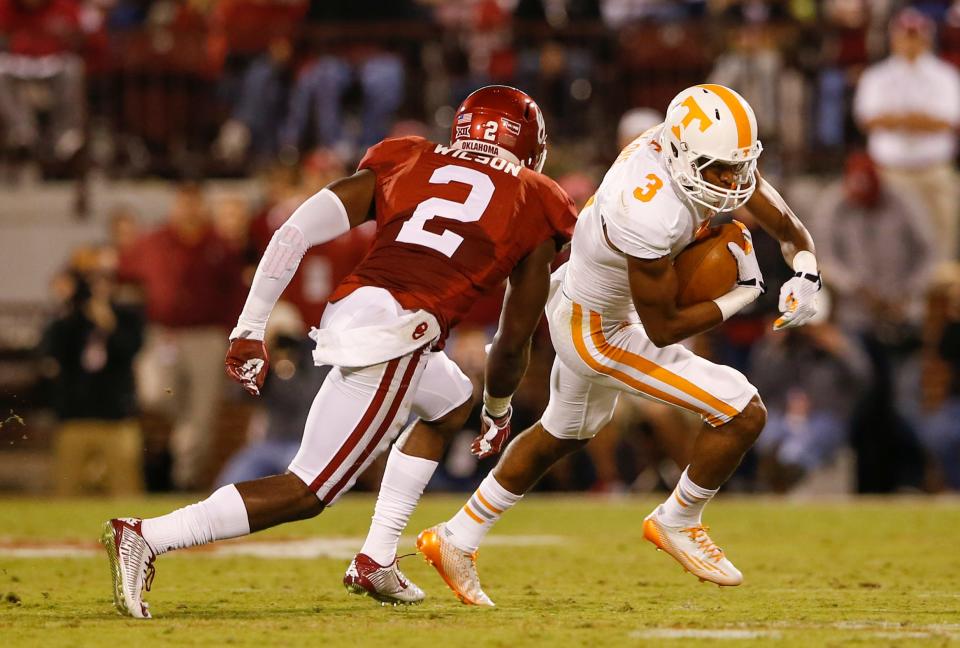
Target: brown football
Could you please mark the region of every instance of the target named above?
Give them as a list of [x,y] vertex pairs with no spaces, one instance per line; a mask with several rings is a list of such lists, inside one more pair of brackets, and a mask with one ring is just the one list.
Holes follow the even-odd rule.
[[727,248],[727,242],[734,242],[743,249],[746,244],[743,234],[737,225],[730,223],[711,228],[697,240],[682,251],[673,262],[678,281],[677,300],[678,306],[683,307],[717,298],[730,291],[737,281],[737,267],[736,260]]

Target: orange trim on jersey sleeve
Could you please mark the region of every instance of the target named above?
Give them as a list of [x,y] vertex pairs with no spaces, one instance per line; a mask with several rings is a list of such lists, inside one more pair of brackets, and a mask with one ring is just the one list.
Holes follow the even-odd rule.
[[738,133],[738,148],[747,148],[751,146],[752,138],[751,128],[749,118],[745,109],[739,99],[726,87],[716,84],[700,84],[699,87],[709,90],[716,94],[724,103],[732,113]]
[[[590,311],[591,325],[590,337],[601,355],[620,364],[624,364],[671,386],[732,418],[740,413],[737,410],[677,375],[636,354],[611,345],[603,336],[600,315]],[[628,374],[615,368],[605,366],[592,357],[584,342],[583,327],[583,308],[578,304],[573,302],[573,312],[571,324],[575,348],[583,361],[592,369],[620,381],[638,391],[674,405],[700,413],[712,425],[717,425],[723,422],[722,418],[692,403],[680,399],[673,395],[641,382]]]

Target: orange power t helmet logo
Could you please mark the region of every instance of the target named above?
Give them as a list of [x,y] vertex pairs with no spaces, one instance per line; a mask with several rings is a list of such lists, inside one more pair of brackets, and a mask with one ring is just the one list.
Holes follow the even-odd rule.
[[[704,132],[714,123],[703,110],[695,100],[693,96],[689,96],[680,104],[687,109],[687,113],[681,122],[683,128],[689,128],[694,121],[698,122],[700,131]],[[681,135],[680,130],[678,126],[673,126],[672,131],[673,135],[679,139]]]

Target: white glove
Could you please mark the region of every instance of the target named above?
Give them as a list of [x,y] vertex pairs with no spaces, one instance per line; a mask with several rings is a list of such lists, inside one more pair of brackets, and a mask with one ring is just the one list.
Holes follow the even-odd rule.
[[735,288],[724,295],[714,300],[721,313],[723,321],[725,321],[758,298],[765,290],[765,286],[754,251],[750,234],[742,224],[733,221],[744,230],[746,245],[746,251],[734,242],[728,243],[728,249],[736,261],[738,269],[738,280]]
[[728,249],[734,257],[737,263],[738,271],[738,276],[737,287],[746,287],[755,290],[758,296],[766,291],[766,289],[752,243],[752,239],[747,237],[747,249],[745,250],[735,243],[728,243]]
[[822,281],[819,273],[812,273],[797,271],[792,278],[783,284],[780,293],[778,307],[782,314],[775,322],[773,328],[777,330],[801,326],[815,316],[818,310],[819,292],[822,286]]

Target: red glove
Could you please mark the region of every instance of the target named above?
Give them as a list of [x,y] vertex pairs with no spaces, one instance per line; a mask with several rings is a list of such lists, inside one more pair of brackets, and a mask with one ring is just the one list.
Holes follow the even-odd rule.
[[481,434],[475,438],[471,445],[471,453],[480,459],[484,459],[500,452],[511,433],[511,425],[512,407],[509,407],[506,413],[498,417],[492,417],[484,407],[481,412]]
[[241,384],[246,391],[252,395],[259,396],[267,373],[269,364],[267,352],[264,343],[260,340],[238,338],[232,340],[225,360],[226,372],[231,379]]

